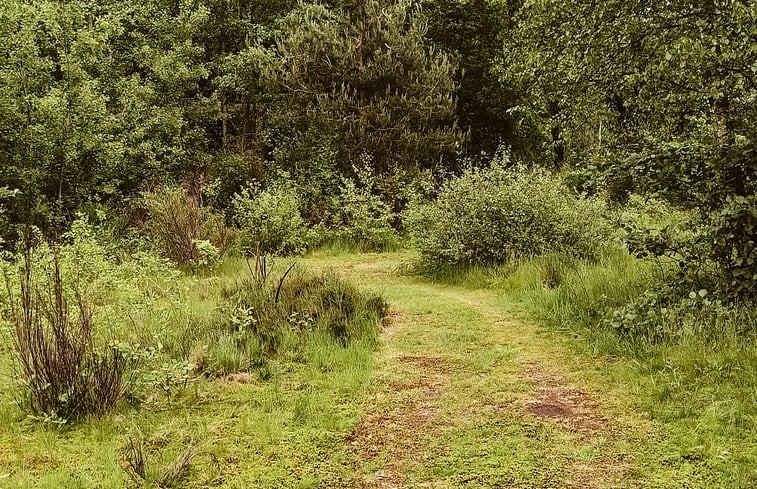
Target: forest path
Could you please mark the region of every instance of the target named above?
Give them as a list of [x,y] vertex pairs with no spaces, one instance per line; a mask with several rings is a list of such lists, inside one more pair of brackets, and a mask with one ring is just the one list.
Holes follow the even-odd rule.
[[396,272],[402,257],[389,255],[359,255],[347,263],[343,257],[318,261],[334,267],[362,286],[381,292],[390,303],[390,314],[383,328],[375,366],[376,378],[361,419],[348,440],[360,487],[385,488],[424,487],[442,488],[463,487],[582,488],[638,487],[645,485],[632,478],[634,440],[646,439],[649,424],[635,416],[631,407],[612,403],[612,387],[597,389],[596,375],[599,362],[579,355],[529,323],[516,319],[518,309],[502,294],[490,289],[475,290],[437,284]]

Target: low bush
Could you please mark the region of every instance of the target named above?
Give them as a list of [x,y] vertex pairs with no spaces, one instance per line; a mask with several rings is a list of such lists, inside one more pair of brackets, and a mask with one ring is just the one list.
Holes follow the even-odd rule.
[[295,360],[302,357],[305,347],[317,338],[342,345],[357,341],[375,341],[379,326],[386,311],[386,304],[380,296],[361,292],[353,285],[330,272],[311,274],[292,268],[272,275],[263,264],[252,270],[251,276],[226,285],[223,294],[229,319],[225,327],[212,331],[206,341],[207,348],[200,363],[210,373],[223,374],[255,368],[264,369],[269,359],[280,356]]
[[757,310],[748,304],[734,305],[719,300],[705,289],[691,290],[682,296],[679,289],[668,286],[670,278],[679,274],[677,261],[652,257],[643,259],[632,256],[622,249],[610,249],[597,260],[590,262],[569,257],[549,255],[523,261],[502,277],[500,285],[518,296],[537,317],[552,327],[582,335],[588,332],[589,336],[610,348],[605,353],[626,354],[638,348],[644,351],[663,345],[690,344],[730,344],[734,339],[753,337],[757,332]]
[[619,248],[611,248],[591,262],[563,255],[548,255],[520,261],[502,281],[501,286],[515,294],[542,320],[557,329],[578,332],[604,325],[603,320],[616,309],[624,306],[659,284],[660,274],[658,267],[650,261],[636,258]]
[[643,196],[634,194],[629,197],[625,205],[611,212],[611,220],[618,228],[620,240],[624,243],[629,252],[639,257],[656,256],[663,255],[666,250],[681,248],[681,243],[690,243],[697,239],[702,233],[702,224],[695,213],[677,208],[664,200],[651,196]]
[[333,224],[331,229],[325,229],[320,232],[310,233],[316,235],[310,240],[323,246],[327,245],[338,246],[363,252],[386,251],[395,249],[399,246],[400,238],[393,225],[396,216],[388,205],[379,196],[372,194],[369,187],[359,187],[350,180],[345,180],[341,194],[339,198],[340,207],[333,217]]
[[722,210],[714,218],[709,230],[708,235],[710,244],[709,255],[716,265],[718,288],[724,292],[724,296],[733,300],[740,300],[757,301],[757,193],[747,197],[739,196],[730,196]]
[[100,415],[110,411],[131,389],[130,369],[134,366],[132,357],[122,353],[116,346],[99,341],[88,296],[77,288],[74,293],[76,308],[69,308],[57,256],[49,273],[49,282],[40,285],[33,282],[31,253],[27,253],[20,283],[20,298],[16,301],[11,300],[12,318],[16,359],[16,374],[20,387],[20,405],[33,416],[62,423],[78,420],[91,415]]
[[340,215],[340,234],[347,242],[352,243],[361,251],[383,251],[397,247],[399,237],[392,225],[395,216],[390,207],[377,196],[370,193],[369,189],[360,189],[351,182],[346,182],[342,196],[343,206]]
[[653,198],[643,199],[634,195],[626,207],[616,215],[622,231],[622,237],[631,252],[638,256],[663,257],[678,263],[677,273],[669,278],[667,285],[676,290],[678,299],[686,299],[691,291],[705,290],[720,300],[736,304],[757,299],[757,242],[751,238],[757,234],[757,196],[745,197],[729,197],[721,209],[709,214],[677,209],[661,200]]
[[20,405],[28,412],[41,419],[59,422],[70,421],[107,412],[121,398],[135,402],[154,397],[155,392],[172,393],[183,388],[194,373],[189,371],[184,360],[190,348],[185,344],[219,320],[213,313],[215,305],[199,311],[205,304],[189,295],[202,278],[182,273],[166,259],[138,250],[116,252],[99,242],[100,237],[84,217],[79,217],[55,246],[36,237],[28,256],[7,254],[0,266],[6,285],[0,292],[0,326],[7,330],[7,338],[16,339],[8,345],[16,360],[12,366],[19,382]]
[[144,224],[145,230],[160,254],[180,265],[191,265],[208,264],[209,260],[217,260],[233,245],[234,233],[226,225],[223,215],[201,205],[199,197],[190,195],[185,189],[178,187],[165,187],[142,193],[142,200],[148,214]]
[[261,191],[254,187],[248,187],[234,197],[233,208],[235,219],[240,228],[240,242],[243,252],[249,256],[259,253],[283,255],[299,254],[305,251],[306,245],[307,228],[300,212],[300,201],[294,188],[289,185],[282,183]]
[[470,170],[461,177],[448,183],[434,202],[413,204],[405,214],[405,224],[420,253],[423,264],[429,268],[438,270],[446,266],[503,263],[516,259],[541,255],[547,253],[559,253],[586,258],[595,257],[611,238],[603,213],[605,209],[601,202],[574,195],[559,177],[545,171],[519,168],[507,169],[502,162],[495,162],[490,170]]

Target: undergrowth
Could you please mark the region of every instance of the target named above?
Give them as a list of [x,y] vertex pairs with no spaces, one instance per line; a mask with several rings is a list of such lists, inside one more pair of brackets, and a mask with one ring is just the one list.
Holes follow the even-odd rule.
[[305,347],[311,343],[334,343],[345,346],[352,342],[374,343],[377,337],[378,327],[386,311],[386,304],[380,296],[361,292],[354,286],[332,272],[308,273],[292,265],[274,274],[269,271],[265,261],[258,260],[255,267],[249,266],[250,276],[234,278],[221,286],[223,316],[227,318],[223,326],[208,332],[203,353],[195,356],[199,368],[210,373],[228,373],[256,368],[265,375],[268,360],[277,356],[296,361],[303,361]]

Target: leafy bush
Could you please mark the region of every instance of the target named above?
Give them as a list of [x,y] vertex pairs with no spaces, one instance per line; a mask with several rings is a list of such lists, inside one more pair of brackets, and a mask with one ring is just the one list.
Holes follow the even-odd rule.
[[245,254],[252,255],[259,252],[277,254],[296,254],[305,251],[307,229],[300,212],[300,203],[296,191],[290,185],[280,184],[261,191],[253,187],[248,187],[234,197],[233,202],[234,215],[241,230],[240,235],[240,243]]
[[695,213],[677,208],[663,200],[655,197],[643,197],[639,195],[631,195],[624,206],[613,213],[613,221],[619,228],[621,240],[632,254],[641,257],[662,255],[667,250],[680,248],[682,243],[690,243],[697,239],[701,232],[702,225]]
[[622,249],[608,249],[598,260],[591,262],[563,256],[547,255],[523,261],[505,274],[501,286],[515,293],[539,319],[555,328],[583,335],[588,331],[596,347],[612,354],[641,353],[659,344],[725,344],[736,338],[746,338],[754,335],[757,330],[757,310],[746,305],[735,306],[714,298],[706,289],[691,290],[682,297],[681,291],[668,285],[669,278],[678,272],[678,264],[674,261],[655,258],[638,259]]
[[757,300],[757,193],[747,197],[731,196],[722,210],[715,218],[711,226],[709,235],[712,245],[710,256],[716,262],[720,286],[730,298],[738,299],[743,298],[751,300]]
[[356,186],[352,180],[345,180],[340,200],[341,205],[336,215],[334,229],[325,233],[325,240],[335,240],[361,251],[384,251],[397,247],[399,242],[399,236],[396,230],[392,226],[395,216],[390,207],[378,196],[371,193],[370,188]]
[[495,163],[490,170],[469,170],[461,177],[448,183],[433,203],[414,203],[407,212],[405,222],[410,234],[418,248],[425,266],[436,268],[452,265],[494,264],[507,262],[514,259],[554,252],[581,257],[594,257],[611,237],[603,216],[604,206],[598,201],[575,196],[558,177],[545,171],[519,168],[507,170],[502,163]]
[[[59,375],[69,379],[76,378],[66,367],[80,373],[90,385],[98,385],[97,375],[116,375],[125,361],[129,367],[123,395],[129,402],[155,398],[155,393],[163,392],[169,396],[185,387],[195,372],[185,360],[193,340],[203,331],[222,321],[216,313],[216,304],[209,305],[190,294],[203,278],[182,273],[166,259],[141,251],[111,253],[112,249],[99,243],[100,237],[84,217],[79,218],[56,246],[41,241],[32,251],[28,279],[33,284],[30,307],[38,322],[21,327],[21,345],[37,345],[27,357],[34,359],[44,349],[46,358],[65,363],[44,367],[47,375]],[[21,298],[16,291],[21,290],[26,280],[23,256],[7,255],[8,261],[0,263],[7,287],[0,291],[0,322],[7,327],[8,337],[14,338],[14,324],[25,318]],[[29,389],[38,385],[25,380],[27,376],[19,357],[17,374],[21,380],[21,404],[31,413],[40,410],[31,406]],[[51,408],[34,416],[56,421],[77,419],[87,414],[74,414],[67,418],[62,412],[73,410],[59,406],[53,414]],[[62,381],[48,382],[42,392],[50,392],[50,399],[60,398],[53,391],[62,389]],[[92,413],[106,412],[109,404],[88,402]],[[43,368],[39,360],[30,361],[36,370]],[[56,274],[60,275],[60,289],[55,293]],[[69,360],[84,357],[81,367]],[[106,395],[107,389],[91,387],[97,392]],[[62,315],[55,304],[65,304]],[[87,399],[82,388],[77,399]],[[94,374],[95,365],[103,371]],[[34,373],[35,378],[44,378],[42,374]],[[92,338],[80,340],[88,335]]]
[[[164,187],[142,194],[143,202],[148,213],[145,229],[160,253],[178,264],[197,264],[204,258],[197,243],[208,242],[218,250],[218,255],[222,256],[232,245],[234,238],[233,232],[226,226],[224,217],[207,207],[202,206],[198,197],[192,196],[184,189],[177,187]],[[206,245],[203,253],[208,251]]]
[[622,335],[653,343],[658,342],[680,343],[694,338],[714,343],[729,337],[743,337],[757,333],[757,309],[746,307],[735,307],[710,298],[710,294],[705,289],[690,292],[688,297],[682,298],[672,295],[664,288],[661,292],[646,291],[624,306],[608,312],[606,322]]
[[753,237],[757,232],[757,195],[749,197],[730,196],[719,211],[703,215],[696,212],[677,209],[664,201],[654,198],[643,199],[633,195],[628,203],[616,217],[629,251],[638,256],[666,257],[678,263],[678,270],[668,280],[668,285],[677,291],[679,299],[685,299],[691,291],[706,290],[729,302],[751,301],[757,298],[757,246]]

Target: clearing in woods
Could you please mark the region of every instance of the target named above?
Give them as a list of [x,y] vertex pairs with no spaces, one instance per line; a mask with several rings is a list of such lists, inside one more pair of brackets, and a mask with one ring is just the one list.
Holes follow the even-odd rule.
[[309,257],[300,261],[308,268],[334,268],[364,288],[382,292],[391,306],[378,345],[316,346],[305,351],[305,358],[272,362],[267,378],[253,373],[218,379],[201,377],[176,395],[138,408],[125,408],[114,415],[59,429],[24,421],[5,387],[0,393],[0,488],[120,488],[133,486],[120,468],[125,440],[135,432],[142,433],[150,449],[150,464],[163,467],[189,446],[198,447],[190,475],[179,487],[266,488],[503,488],[720,487],[705,461],[675,453],[675,434],[667,424],[652,422],[638,404],[645,392],[635,383],[628,362],[593,357],[576,348],[582,342],[536,327],[518,308],[514,300],[501,291],[444,285],[398,271],[409,256],[398,253]]

